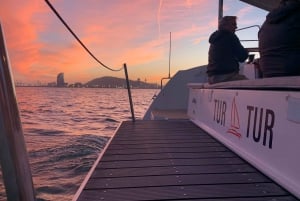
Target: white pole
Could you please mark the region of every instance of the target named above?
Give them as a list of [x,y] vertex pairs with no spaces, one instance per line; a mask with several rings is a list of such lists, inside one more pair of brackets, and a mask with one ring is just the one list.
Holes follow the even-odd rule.
[[7,201],[35,201],[35,194],[32,179],[24,137],[15,94],[15,90],[10,70],[9,62],[5,46],[4,36],[0,23],[0,163],[1,163],[3,179],[6,190]]

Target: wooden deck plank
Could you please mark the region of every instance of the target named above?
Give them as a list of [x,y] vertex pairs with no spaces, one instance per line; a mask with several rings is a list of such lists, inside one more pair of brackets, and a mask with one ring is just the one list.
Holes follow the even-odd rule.
[[[170,153],[170,148],[157,148],[155,149],[123,149],[107,150],[107,154],[113,154],[111,153],[118,154],[134,154],[153,153]],[[194,148],[183,148],[175,150],[173,153],[183,153],[192,152],[205,153],[210,151],[213,152],[227,151],[229,150],[225,147],[198,147],[196,151]]]
[[[257,197],[250,197],[246,198],[228,198],[206,199],[193,199],[193,201],[257,201],[258,199]],[[269,197],[259,197],[259,199],[261,201],[294,201],[295,199],[294,197],[290,196],[275,196],[277,197],[269,196],[271,197],[267,196]]]
[[87,184],[86,189],[93,189],[96,185],[98,189],[108,189],[129,188],[133,188],[137,186],[142,187],[154,187],[158,185],[162,186],[191,185],[225,184],[229,184],[246,183],[251,181],[253,183],[268,183],[271,181],[264,176],[258,173],[229,173],[225,174],[210,174],[188,175],[161,175],[153,176],[125,177],[98,179],[97,178],[93,179]]
[[177,159],[184,158],[189,159],[206,158],[217,157],[215,158],[231,157],[236,156],[231,152],[226,151],[224,152],[208,152],[204,154],[200,155],[200,154],[196,152],[178,153],[170,153],[172,152],[166,153],[161,153],[153,154],[155,153],[141,154],[115,154],[105,155],[102,159],[101,161],[109,161],[128,160],[145,160],[164,159]]
[[159,109],[161,110],[155,109],[157,110],[152,110],[151,115],[152,113],[152,117],[153,115],[155,119],[188,119],[187,112],[186,110],[165,110]]
[[82,199],[89,200],[102,200],[98,198],[102,198],[105,200],[135,201],[136,200],[140,201],[147,200],[183,200],[205,198],[214,198],[247,197],[258,197],[258,198],[266,196],[284,196],[288,194],[277,185],[268,183],[263,183],[261,184],[231,184],[223,185],[225,184],[215,185],[200,185],[178,186],[163,186],[151,187],[131,188],[109,189],[96,189],[88,190],[84,191],[82,195]]
[[174,166],[178,166],[187,165],[191,166],[212,165],[217,165],[238,164],[242,164],[245,162],[244,161],[238,158],[234,157],[232,158],[215,158],[209,159],[205,158],[197,159],[168,159],[148,160],[141,160],[121,161],[113,161],[107,162],[103,161],[99,163],[99,168],[119,168],[138,167],[149,167],[157,166],[155,167]]
[[[155,138],[147,139],[144,138],[140,140],[130,140],[127,138],[123,138],[125,139],[118,138],[118,141],[115,141],[110,144],[113,145],[124,145],[122,144],[129,145],[144,144],[161,144],[166,143],[165,139],[153,139]],[[168,138],[168,141],[171,143],[191,143],[195,142],[195,137],[193,137],[189,139],[181,139],[183,138],[178,139],[176,138],[172,139]],[[205,143],[216,142],[213,138],[205,136],[199,136],[198,139],[201,143]],[[174,136],[176,136],[175,134]]]
[[169,175],[191,175],[204,174],[235,173],[252,173],[257,171],[247,164],[240,164],[238,165],[214,165],[198,166],[194,166],[164,167],[156,167],[130,168],[108,169],[102,169],[100,172],[99,170],[94,172],[93,177],[94,178],[98,177],[101,178],[127,177],[142,176],[146,176]]
[[112,201],[117,200],[123,201],[130,200],[189,200],[216,201],[220,200],[261,201],[293,201],[297,199],[288,192],[279,186],[236,155],[195,125],[189,121],[178,120],[166,121],[150,121],[124,122],[121,124],[118,130],[79,197],[78,201],[97,200],[108,200]]
[[218,147],[222,146],[220,143],[216,142],[201,142],[203,143],[195,142],[190,143],[182,142],[183,143],[176,142],[172,144],[168,143],[163,143],[149,144],[145,144],[145,142],[144,140],[142,145],[142,143],[136,144],[115,144],[111,144],[110,147],[111,150],[116,149],[130,149],[132,148],[137,149],[142,148],[140,149],[151,148],[173,148],[191,148],[196,147],[196,148],[205,146],[206,147]]

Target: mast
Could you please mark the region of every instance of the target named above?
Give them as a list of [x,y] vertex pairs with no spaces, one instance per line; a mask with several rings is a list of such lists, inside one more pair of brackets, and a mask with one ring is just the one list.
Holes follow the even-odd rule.
[[161,90],[163,86],[163,80],[167,79],[171,79],[170,73],[171,59],[171,31],[169,37],[170,38],[169,41],[169,70],[168,77],[165,77],[161,79]]
[[170,70],[171,56],[171,31],[170,33],[170,37],[169,44],[170,42],[169,47],[169,75],[168,75],[170,79]]
[[223,0],[219,0],[219,4],[218,17],[218,24],[223,16]]

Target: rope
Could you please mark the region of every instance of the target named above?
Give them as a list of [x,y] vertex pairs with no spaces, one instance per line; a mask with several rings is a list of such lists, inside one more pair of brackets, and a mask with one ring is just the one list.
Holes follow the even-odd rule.
[[69,31],[75,38],[80,44],[89,54],[89,55],[101,65],[107,69],[113,71],[120,71],[124,68],[122,67],[119,69],[113,69],[109,67],[104,64],[98,59],[93,55],[93,54],[84,44],[79,38],[72,30],[59,14],[51,4],[48,0],[45,0],[48,5],[51,9],[56,15]]

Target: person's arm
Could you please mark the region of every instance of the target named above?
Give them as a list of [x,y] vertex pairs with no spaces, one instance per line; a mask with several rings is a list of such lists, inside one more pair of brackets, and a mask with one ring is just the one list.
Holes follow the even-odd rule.
[[248,51],[243,47],[238,38],[236,35],[233,35],[233,50],[234,54],[239,62],[244,62],[248,57]]

